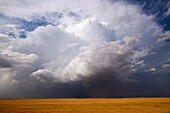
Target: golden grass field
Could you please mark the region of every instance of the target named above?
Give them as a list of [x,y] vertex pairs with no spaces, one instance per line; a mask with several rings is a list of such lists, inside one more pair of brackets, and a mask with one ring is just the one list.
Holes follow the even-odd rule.
[[1,99],[0,102],[0,113],[170,113],[170,98],[121,98],[118,99],[114,98],[112,99],[11,99],[13,100],[7,99]]

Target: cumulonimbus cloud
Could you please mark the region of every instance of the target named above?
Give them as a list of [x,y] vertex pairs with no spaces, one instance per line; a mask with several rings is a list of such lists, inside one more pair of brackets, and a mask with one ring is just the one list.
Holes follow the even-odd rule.
[[[15,0],[11,2],[2,1],[1,13],[12,18],[22,19],[26,21],[33,21],[37,18],[43,18],[50,24],[46,26],[39,26],[31,31],[24,31],[28,34],[26,38],[19,38],[18,33],[25,30],[16,24],[12,30],[6,28],[11,24],[2,23],[6,25],[0,35],[3,39],[0,43],[2,43],[3,47],[1,47],[0,60],[0,73],[3,73],[0,81],[4,81],[1,85],[5,82],[10,84],[14,84],[18,89],[29,90],[36,86],[44,84],[44,87],[48,86],[52,91],[59,85],[63,88],[68,86],[73,87],[78,90],[82,88],[85,92],[87,89],[90,96],[100,96],[100,95],[104,89],[102,86],[102,90],[94,90],[94,86],[97,84],[107,84],[111,87],[107,89],[109,96],[113,95],[114,90],[109,93],[109,90],[117,86],[121,86],[119,82],[129,81],[132,74],[138,72],[136,71],[146,65],[143,59],[151,53],[153,48],[156,48],[157,41],[162,33],[162,28],[154,20],[154,16],[143,14],[141,9],[139,6],[133,5],[123,2],[114,2],[98,0],[90,1],[65,1],[61,0],[55,1],[51,0],[47,2],[43,1],[23,1],[21,0],[17,1]],[[16,33],[15,38],[10,38],[8,32]],[[3,88],[0,87],[0,96],[2,91],[5,91],[5,84]],[[61,88],[56,88],[63,95]],[[24,84],[25,88],[18,84]],[[107,96],[107,94],[101,94],[103,96]],[[63,96],[58,93],[57,96]],[[57,84],[52,86],[49,84]],[[72,95],[69,92],[68,95]],[[4,79],[7,75],[8,77]],[[95,81],[99,82],[94,83]]]

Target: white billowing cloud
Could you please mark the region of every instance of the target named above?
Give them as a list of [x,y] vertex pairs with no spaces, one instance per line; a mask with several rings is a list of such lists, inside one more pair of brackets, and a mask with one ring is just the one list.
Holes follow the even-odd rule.
[[[66,32],[60,30],[57,26],[53,26],[49,25],[50,26],[42,27],[38,27],[36,30],[29,33],[27,38],[26,39],[22,39],[18,38],[11,41],[9,41],[9,45],[7,46],[7,50],[3,50],[1,54],[4,58],[8,60],[11,64],[16,66],[20,64],[34,65],[38,65],[37,67],[33,68],[32,67],[32,72],[31,77],[32,77],[41,81],[42,82],[46,82],[45,78],[46,79],[48,79],[49,74],[50,75],[54,78],[49,80],[51,80],[55,79],[54,76],[61,76],[55,73],[68,64],[70,60],[74,58],[78,53],[79,51],[79,47],[84,45],[85,43],[78,38],[73,35]],[[46,67],[48,67],[48,71],[47,69],[40,69]],[[19,67],[25,70],[26,67]],[[40,68],[36,71],[35,68]],[[24,72],[17,72],[21,74]],[[38,59],[38,64],[36,64],[36,63]],[[31,69],[27,67],[29,71]],[[50,74],[46,73],[50,71]],[[14,51],[18,51],[19,52],[14,52]],[[19,71],[18,69],[17,67],[17,71]],[[26,76],[29,77],[29,75]]]
[[[10,41],[10,45],[8,48],[16,51],[20,51],[28,54],[33,53],[37,54],[39,56],[43,59],[48,61],[50,60],[54,60],[56,57],[61,55],[67,53],[67,50],[68,52],[70,48],[73,48],[83,44],[83,42],[79,39],[73,35],[67,33],[61,30],[56,26],[53,26],[49,25],[45,27],[39,27],[35,30],[29,33],[28,32],[28,37],[25,39],[18,39],[11,42]],[[73,53],[75,52],[73,51],[69,51]]]
[[97,30],[99,27],[96,25],[96,23],[97,25],[96,20],[95,18],[87,18],[87,19],[76,25],[70,26],[67,27],[66,30],[68,33],[73,33],[77,36],[81,38],[86,41],[88,41],[88,42],[92,40],[93,36],[96,36],[94,35],[98,32],[93,30]]
[[[111,43],[96,43],[91,44],[87,47],[84,48],[82,52],[79,53],[77,57],[76,57],[67,65],[63,71],[63,76],[69,78],[67,79],[75,80],[80,78],[83,76],[89,76],[109,72],[119,73],[121,71],[126,70],[130,68],[130,64],[128,64],[128,60],[131,55],[132,54],[130,49],[127,47],[118,43],[114,42],[109,42]],[[125,75],[122,79],[125,77],[126,79]]]
[[37,71],[32,73],[31,76],[32,77],[33,77],[40,81],[41,82],[50,82],[55,81],[55,78],[53,76],[52,72],[51,72],[47,70],[40,69],[38,70]]
[[1,55],[5,58],[12,63],[23,64],[31,63],[37,60],[38,58],[38,56],[34,54],[30,54],[28,55],[16,52],[14,52],[10,50],[5,50],[1,52]]
[[[37,28],[33,31],[27,33],[27,38],[24,39],[18,38],[5,42],[6,48],[2,50],[1,55],[14,66],[12,69],[18,71],[14,76],[25,75],[21,79],[31,77],[45,83],[48,82],[55,82],[60,81],[67,82],[80,79],[83,77],[88,77],[107,72],[120,79],[126,79],[133,69],[135,71],[137,66],[144,64],[143,58],[149,54],[150,50],[162,31],[162,28],[154,22],[154,17],[143,14],[140,7],[121,2],[114,2],[98,0],[74,0],[76,1],[68,0],[51,0],[47,1],[35,0],[26,1],[20,0],[14,0],[10,2],[3,0],[4,5],[0,8],[0,12],[8,16],[20,18],[29,21],[33,21],[37,17],[45,16],[46,20],[51,22],[52,25],[43,26]],[[57,17],[52,14],[57,12],[62,14],[62,17]],[[23,69],[29,72],[24,75]],[[15,31],[11,28],[18,35],[18,30]],[[27,65],[22,67],[22,66],[18,64]],[[70,14],[70,12],[74,12],[75,14]],[[156,69],[152,69],[152,71],[156,71]],[[17,30],[17,27],[12,26]],[[26,68],[33,66],[33,68]],[[112,73],[119,73],[116,75]]]
[[103,24],[103,22],[101,22],[95,17],[90,17],[77,24],[70,26],[66,27],[66,31],[69,33],[75,34],[76,36],[80,38],[84,41],[90,43],[88,42],[99,40],[99,39],[102,40],[110,41],[111,40],[116,40],[115,31],[111,29],[106,25],[108,24]]
[[1,33],[0,36],[1,41],[3,41],[3,39],[7,39],[8,37],[8,35],[4,34]]

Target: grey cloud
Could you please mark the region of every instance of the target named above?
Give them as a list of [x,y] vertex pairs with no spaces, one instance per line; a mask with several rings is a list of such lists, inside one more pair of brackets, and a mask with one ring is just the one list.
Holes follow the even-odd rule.
[[164,64],[163,63],[162,68],[170,68],[170,64]]
[[0,67],[7,68],[8,68],[12,67],[12,64],[6,59],[0,56]]
[[28,81],[23,82],[18,86],[12,88],[17,91],[16,92],[12,91],[14,92],[3,97],[11,97],[15,98],[17,97],[24,98],[22,97],[29,98],[56,98],[56,97],[60,98],[64,98],[68,97],[73,98],[79,98],[100,97],[152,97],[156,97],[169,96],[170,93],[168,85],[170,85],[170,79],[166,79],[168,75],[164,75],[162,79],[162,75],[146,74],[147,73],[142,73],[135,75],[131,79],[130,81],[119,81],[121,80],[115,78],[115,76],[118,76],[118,73],[98,73],[98,75],[97,76],[83,77],[81,80],[77,81],[72,81],[64,83],[59,82],[57,83],[40,83],[37,81],[32,81],[31,83]]
[[156,68],[152,67],[154,68],[151,68],[147,70],[144,71],[146,72],[155,72],[156,70]]

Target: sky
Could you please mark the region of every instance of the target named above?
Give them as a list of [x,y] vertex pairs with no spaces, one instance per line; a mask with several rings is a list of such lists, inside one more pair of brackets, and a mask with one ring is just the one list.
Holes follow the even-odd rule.
[[0,0],[0,98],[89,98],[112,97],[170,97],[170,0],[42,0]]

